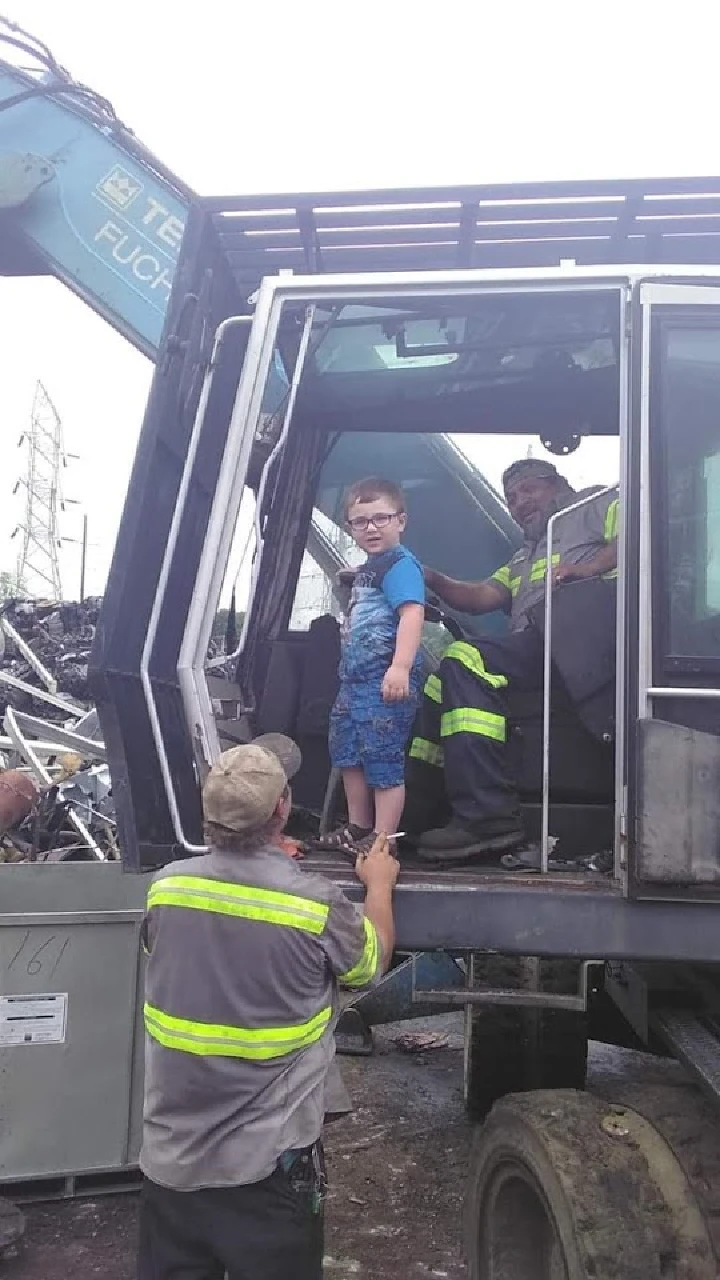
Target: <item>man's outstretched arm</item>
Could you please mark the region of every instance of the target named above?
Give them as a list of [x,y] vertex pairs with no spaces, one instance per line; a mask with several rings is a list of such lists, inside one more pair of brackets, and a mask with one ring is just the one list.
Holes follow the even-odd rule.
[[479,582],[465,582],[453,579],[433,569],[425,568],[424,572],[427,589],[452,608],[470,614],[482,614],[499,610],[508,611],[511,601],[510,589],[499,581],[491,579]]

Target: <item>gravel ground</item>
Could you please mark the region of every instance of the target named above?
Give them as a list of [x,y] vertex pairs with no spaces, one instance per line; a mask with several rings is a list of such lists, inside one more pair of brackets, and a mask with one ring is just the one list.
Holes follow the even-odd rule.
[[[377,1032],[375,1055],[365,1059],[341,1058],[343,1073],[356,1106],[353,1115],[329,1128],[326,1142],[332,1187],[328,1202],[325,1275],[330,1280],[421,1280],[424,1276],[458,1280],[466,1274],[461,1252],[461,1206],[472,1130],[464,1115],[461,1093],[462,1051],[461,1025],[457,1016],[387,1027]],[[25,1239],[17,1257],[3,1262],[2,1274],[10,1280],[66,1280],[74,1275],[82,1279],[133,1280],[137,1195],[125,1194],[95,1199],[28,1207]],[[682,1070],[678,1066],[626,1051],[593,1044],[591,1051],[590,1087],[609,1097],[623,1084],[666,1080]],[[401,1037],[421,1031],[432,1031],[447,1039],[441,1046],[414,1053],[402,1047]]]

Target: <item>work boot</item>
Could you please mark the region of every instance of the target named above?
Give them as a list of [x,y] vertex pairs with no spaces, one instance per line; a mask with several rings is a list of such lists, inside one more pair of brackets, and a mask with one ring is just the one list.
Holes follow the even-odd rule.
[[453,818],[447,826],[424,833],[418,844],[418,856],[422,861],[445,862],[461,861],[487,853],[513,848],[524,841],[525,835],[519,819],[510,817],[503,819],[489,819],[485,822],[479,823],[472,829]]

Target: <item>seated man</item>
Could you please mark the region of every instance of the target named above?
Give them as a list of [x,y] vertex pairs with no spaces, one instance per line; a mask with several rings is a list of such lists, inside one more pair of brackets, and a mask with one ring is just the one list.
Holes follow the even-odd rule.
[[[423,833],[418,855],[433,861],[453,861],[515,846],[524,840],[517,792],[505,761],[508,687],[530,689],[541,686],[543,666],[543,634],[529,622],[528,612],[545,597],[547,522],[554,513],[590,495],[594,489],[576,492],[549,461],[525,458],[512,464],[502,477],[509,512],[525,534],[524,546],[486,582],[458,582],[432,569],[425,569],[426,587],[453,609],[477,615],[500,609],[511,615],[509,634],[484,637],[475,644],[457,640],[447,649],[437,673],[428,678],[411,745],[408,786],[417,794],[436,792],[426,771],[444,767],[445,792],[453,815],[448,826]],[[597,498],[555,524],[551,572],[553,584],[610,574],[617,568],[618,497],[600,492]]]

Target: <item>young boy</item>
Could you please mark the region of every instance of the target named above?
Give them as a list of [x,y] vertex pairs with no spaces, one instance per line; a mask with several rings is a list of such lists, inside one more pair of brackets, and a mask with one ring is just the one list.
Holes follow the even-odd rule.
[[424,619],[425,586],[422,566],[400,542],[406,523],[404,492],[391,481],[374,477],[353,484],[345,498],[346,522],[360,548],[369,556],[355,573],[350,603],[343,629],[339,692],[331,714],[329,743],[332,765],[341,769],[348,810],[348,824],[322,838],[321,846],[341,850],[354,857],[370,848],[378,831],[391,835],[397,830],[404,805],[405,750],[418,705],[424,675],[419,650]]

